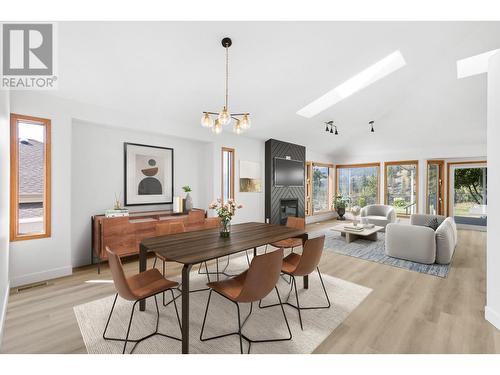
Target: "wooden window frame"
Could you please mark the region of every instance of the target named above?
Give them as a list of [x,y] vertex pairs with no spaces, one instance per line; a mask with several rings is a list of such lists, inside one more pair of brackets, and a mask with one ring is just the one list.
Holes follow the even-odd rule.
[[[384,163],[384,198],[383,200],[384,204],[388,205],[387,198],[388,189],[387,180],[387,170],[389,166],[400,165],[416,165],[416,177],[415,175],[416,183],[416,202],[415,200],[416,209],[415,213],[419,214],[419,189],[420,185],[419,180],[419,160],[403,160],[401,161],[390,161]],[[398,217],[408,217],[411,215],[401,214],[397,214]]]
[[[37,117],[22,115],[12,113],[10,125],[10,216],[10,242],[46,238],[51,237],[51,120]],[[19,172],[19,155],[18,124],[19,121],[44,125],[44,139],[44,203],[43,207],[44,233],[35,233],[23,235],[19,234]]]
[[336,166],[336,178],[335,195],[339,195],[339,177],[340,169],[357,168],[362,168],[377,167],[377,201],[376,199],[377,204],[380,204],[381,199],[380,198],[380,174],[381,170],[380,166],[380,162],[372,162],[368,163],[346,164],[341,164]]
[[230,190],[229,193],[229,198],[235,200],[235,148],[223,147],[221,149],[221,201],[224,202],[224,179],[223,175],[224,165],[224,152],[228,152],[231,153],[231,164],[230,168],[231,177],[229,185]]
[[446,216],[449,216],[452,210],[450,209],[451,203],[452,205],[451,199],[447,199],[450,197],[451,186],[450,188],[451,172],[451,167],[454,166],[458,165],[479,164],[485,164],[486,168],[488,167],[487,162],[487,160],[481,160],[475,161],[468,160],[464,161],[448,162],[446,164],[447,171],[446,173],[447,178],[446,185],[446,190],[447,188],[446,194],[447,198],[446,202],[446,206],[445,213],[446,211]]
[[[311,176],[306,176],[306,180],[309,179],[310,186],[311,190],[310,192],[310,196],[308,197],[310,206],[310,211],[308,216],[312,216],[324,214],[329,213],[333,211],[334,182],[334,177],[335,173],[334,168],[335,168],[334,164],[317,162],[310,161],[306,162],[306,166],[308,165],[310,166]],[[323,167],[327,167],[329,169],[328,182],[328,191],[329,209],[320,211],[314,211],[312,203],[312,194],[313,189],[312,172],[315,166]]]
[[438,208],[438,215],[444,215],[446,211],[446,202],[444,189],[445,189],[444,173],[445,163],[444,159],[433,159],[431,160],[427,160],[426,167],[426,173],[425,178],[426,176],[425,187],[425,208],[424,213],[429,214],[428,210],[429,202],[429,167],[432,165],[439,165],[439,173],[438,177],[441,181],[441,184],[439,188],[439,192],[441,200],[441,202]]

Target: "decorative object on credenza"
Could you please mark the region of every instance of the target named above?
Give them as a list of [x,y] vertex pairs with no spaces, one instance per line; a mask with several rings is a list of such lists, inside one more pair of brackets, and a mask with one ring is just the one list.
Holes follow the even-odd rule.
[[[340,134],[338,132],[337,124],[336,126],[332,120],[331,121],[325,122],[326,126],[326,127],[325,131],[336,135]],[[334,129],[336,130],[333,130]]]
[[338,220],[345,220],[344,216],[346,207],[349,202],[349,198],[339,195],[338,195],[334,197],[334,203],[333,201],[334,208],[338,215],[337,221]]
[[180,197],[176,196],[174,198],[173,196],[172,211],[175,213],[182,213],[183,211],[183,204],[184,200]]
[[358,223],[358,221],[357,217],[359,216],[361,209],[359,206],[355,205],[350,208],[350,211],[353,216],[353,223],[354,227],[357,227]]
[[188,212],[189,211],[193,208],[193,205],[192,198],[189,193],[193,190],[187,185],[186,185],[182,187],[182,188],[186,195],[184,199],[184,211]]
[[373,120],[369,122],[370,128],[371,126],[370,132],[374,133],[375,132],[374,129],[374,122]]
[[208,208],[215,210],[217,215],[220,219],[220,236],[226,238],[230,236],[231,226],[231,220],[235,213],[236,209],[240,209],[244,207],[240,204],[239,206],[233,199],[228,199],[226,203],[222,202],[221,198],[216,200],[216,201],[211,203]]
[[105,217],[109,218],[114,217],[122,217],[129,216],[129,211],[128,209],[120,208],[115,208],[113,209],[109,209],[105,211]]
[[[223,126],[230,124],[232,119],[234,120],[233,130],[237,135],[250,128],[251,125],[248,112],[242,113],[230,113],[228,105],[228,73],[229,57],[228,52],[229,48],[232,44],[232,40],[226,36],[222,41],[222,45],[225,49],[226,54],[225,75],[225,102],[223,109],[219,112],[214,112],[204,111],[201,121],[201,125],[212,130],[216,134],[222,133]],[[214,120],[210,115],[218,117]]]
[[173,149],[164,147],[146,145],[131,143],[124,143],[125,173],[125,206],[140,205],[165,204],[171,204],[173,199]]
[[240,161],[240,166],[239,170],[240,174],[240,192],[261,192],[261,174],[260,163],[256,162],[246,161]]
[[118,210],[122,209],[122,208],[120,200],[120,195],[115,193],[115,200],[113,208],[114,210]]

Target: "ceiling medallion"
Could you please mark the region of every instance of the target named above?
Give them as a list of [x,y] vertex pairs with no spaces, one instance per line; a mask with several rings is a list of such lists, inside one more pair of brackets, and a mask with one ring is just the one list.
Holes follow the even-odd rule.
[[[228,72],[229,60],[228,51],[232,43],[231,38],[225,37],[222,41],[222,45],[225,49],[226,54],[225,75],[225,102],[224,106],[220,112],[216,112],[204,111],[201,121],[202,127],[209,128],[216,134],[220,134],[225,126],[230,124],[234,119],[233,130],[234,133],[239,134],[250,128],[251,124],[248,112],[244,113],[230,113],[228,105]],[[215,120],[211,117],[214,116]]]

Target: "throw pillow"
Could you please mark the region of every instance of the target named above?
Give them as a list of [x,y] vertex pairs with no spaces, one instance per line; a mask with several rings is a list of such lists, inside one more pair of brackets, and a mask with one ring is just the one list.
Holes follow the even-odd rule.
[[438,222],[437,218],[433,218],[429,220],[429,222],[425,225],[435,231],[436,231],[439,226],[439,222]]

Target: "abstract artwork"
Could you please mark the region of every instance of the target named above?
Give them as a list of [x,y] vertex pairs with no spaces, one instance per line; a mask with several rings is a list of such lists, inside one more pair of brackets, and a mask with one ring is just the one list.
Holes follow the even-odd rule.
[[124,143],[125,173],[125,206],[138,205],[167,204],[172,203],[173,197],[173,149],[164,147],[152,146],[130,143]]
[[261,192],[261,174],[260,163],[256,162],[246,161],[240,161],[240,192]]

